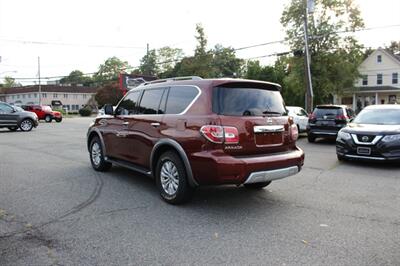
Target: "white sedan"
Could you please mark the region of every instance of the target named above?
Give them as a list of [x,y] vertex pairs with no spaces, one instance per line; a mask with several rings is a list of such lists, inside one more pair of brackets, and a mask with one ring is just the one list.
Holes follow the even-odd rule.
[[289,116],[293,117],[293,119],[295,123],[298,127],[299,132],[305,132],[306,130],[307,125],[308,121],[308,115],[306,111],[303,108],[295,106],[288,106],[286,107],[289,113]]

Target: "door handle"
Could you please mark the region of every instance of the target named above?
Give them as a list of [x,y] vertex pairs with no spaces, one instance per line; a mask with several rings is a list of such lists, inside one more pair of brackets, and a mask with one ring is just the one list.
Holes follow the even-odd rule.
[[118,137],[124,137],[124,138],[128,135],[125,133],[121,132],[117,132],[116,135]]
[[151,126],[155,128],[159,127],[160,125],[160,123],[156,122],[155,123],[151,123]]

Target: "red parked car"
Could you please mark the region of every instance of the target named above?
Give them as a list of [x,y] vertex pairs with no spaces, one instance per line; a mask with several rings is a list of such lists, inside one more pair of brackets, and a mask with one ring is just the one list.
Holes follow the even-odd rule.
[[53,121],[51,120],[55,120],[57,122],[61,122],[62,120],[62,113],[58,111],[53,111],[50,106],[32,105],[26,105],[22,106],[22,108],[27,111],[34,112],[38,116],[39,120],[44,120],[49,123]]
[[304,152],[295,145],[298,135],[297,126],[289,116],[280,93],[280,85],[261,81],[233,79],[202,79],[198,77],[190,77],[151,81],[129,91],[119,103],[114,111],[112,105],[105,105],[105,115],[96,117],[87,134],[87,145],[92,166],[96,171],[107,171],[113,164],[126,167],[155,178],[157,186],[163,199],[169,203],[176,204],[186,201],[196,186],[229,184],[242,185],[248,188],[262,188],[268,185],[274,180],[290,176],[299,172],[304,162]]

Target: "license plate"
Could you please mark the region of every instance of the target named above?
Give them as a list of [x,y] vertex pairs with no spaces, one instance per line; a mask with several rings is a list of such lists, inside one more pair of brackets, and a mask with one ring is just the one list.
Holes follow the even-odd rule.
[[358,147],[357,150],[357,154],[362,155],[370,155],[371,153],[371,148],[365,147]]

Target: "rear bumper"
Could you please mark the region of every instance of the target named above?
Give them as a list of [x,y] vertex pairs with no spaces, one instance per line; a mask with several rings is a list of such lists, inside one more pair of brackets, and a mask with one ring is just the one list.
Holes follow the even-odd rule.
[[340,128],[336,129],[318,129],[308,128],[307,130],[307,134],[316,137],[330,137],[335,138],[337,135]]
[[266,182],[284,178],[298,173],[300,169],[298,166],[293,166],[291,167],[283,168],[279,169],[271,170],[256,172],[251,173],[244,183],[245,184],[258,183],[262,182]]
[[287,177],[298,173],[304,163],[304,153],[300,148],[296,147],[292,150],[275,154],[271,154],[237,157],[228,155],[222,151],[215,151],[209,152],[205,151],[192,154],[189,158],[194,178],[201,185],[236,184],[236,185],[251,183],[264,182]]

